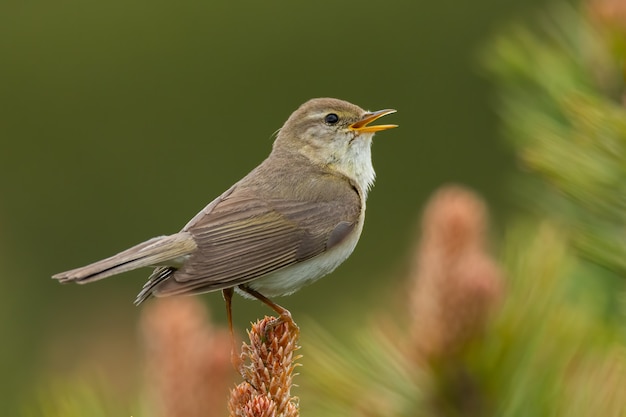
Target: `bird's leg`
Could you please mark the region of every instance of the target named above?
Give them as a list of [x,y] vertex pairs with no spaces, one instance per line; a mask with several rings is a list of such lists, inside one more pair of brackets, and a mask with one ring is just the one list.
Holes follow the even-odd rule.
[[227,317],[229,328],[231,340],[231,362],[234,368],[239,372],[242,365],[242,362],[240,356],[237,352],[236,340],[234,334],[232,318],[232,297],[234,292],[233,288],[227,288],[222,290],[222,294],[225,301],[227,313]]
[[292,318],[291,314],[288,310],[281,306],[275,303],[260,293],[244,285],[240,285],[238,288],[262,302],[280,315],[279,320],[288,324],[291,328],[300,331],[297,325]]

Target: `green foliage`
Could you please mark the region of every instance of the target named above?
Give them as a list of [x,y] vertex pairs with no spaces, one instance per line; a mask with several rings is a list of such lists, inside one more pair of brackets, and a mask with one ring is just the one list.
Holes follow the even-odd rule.
[[623,56],[611,54],[617,38],[605,36],[578,11],[562,6],[547,14],[538,28],[516,26],[507,34],[496,39],[485,55],[485,61],[498,87],[500,110],[505,137],[513,144],[522,166],[538,176],[542,188],[531,193],[522,185],[521,204],[526,208],[539,208],[543,216],[566,223],[575,245],[583,255],[623,275],[626,271],[626,150],[626,110],[622,102],[623,80],[619,63]]
[[[594,305],[597,300],[590,292],[584,299],[572,300],[570,289],[578,278],[581,266],[568,248],[568,242],[562,233],[546,222],[537,227],[526,224],[515,226],[506,240],[503,261],[509,274],[506,303],[496,317],[492,327],[480,345],[475,346],[466,358],[486,389],[487,396],[493,400],[494,415],[504,416],[551,415],[594,415],[593,410],[577,410],[578,414],[566,413],[570,400],[571,380],[577,371],[576,363],[599,351],[609,351],[617,341],[613,329],[604,324]],[[587,389],[597,389],[593,385]],[[626,383],[624,376],[621,382]]]
[[365,329],[356,335],[356,339],[348,345],[345,340],[338,340],[313,322],[306,322],[307,336],[303,342],[306,350],[302,407],[304,415],[335,416],[364,415],[417,416],[416,412],[423,401],[425,387],[429,382],[426,374],[408,360],[396,342],[378,327]]
[[108,391],[101,386],[95,389],[93,380],[88,381],[82,380],[73,380],[64,382],[58,381],[40,394],[38,401],[30,402],[24,409],[23,416],[28,417],[103,417],[118,416],[133,417],[127,412],[123,411],[102,393]]

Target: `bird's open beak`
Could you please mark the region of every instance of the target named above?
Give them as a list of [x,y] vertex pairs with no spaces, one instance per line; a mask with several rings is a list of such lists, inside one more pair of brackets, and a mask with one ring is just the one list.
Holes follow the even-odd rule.
[[371,133],[394,128],[398,127],[398,125],[378,125],[370,126],[368,125],[383,116],[397,112],[393,109],[384,109],[386,110],[375,111],[377,112],[366,113],[362,119],[350,125],[349,129],[358,133]]

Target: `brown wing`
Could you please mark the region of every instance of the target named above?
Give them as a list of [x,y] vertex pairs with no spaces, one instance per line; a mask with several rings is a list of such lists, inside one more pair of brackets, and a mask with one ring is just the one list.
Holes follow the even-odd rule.
[[155,295],[169,295],[212,291],[238,285],[268,274],[285,267],[311,258],[322,253],[342,240],[357,223],[361,209],[359,194],[346,183],[347,192],[336,194],[332,201],[316,201],[312,202],[277,198],[255,199],[232,191],[194,220],[184,229],[193,235],[198,248],[180,269],[158,268],[151,278],[150,288]]

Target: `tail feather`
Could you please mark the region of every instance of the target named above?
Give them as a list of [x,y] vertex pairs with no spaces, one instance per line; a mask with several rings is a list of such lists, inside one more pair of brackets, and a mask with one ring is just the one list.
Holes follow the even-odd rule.
[[144,285],[141,291],[137,296],[134,302],[135,305],[139,305],[147,299],[155,295],[155,291],[158,286],[163,282],[169,278],[176,270],[176,268],[170,267],[157,267],[153,272],[146,283]]
[[188,255],[196,250],[197,246],[192,236],[187,232],[181,232],[173,235],[157,237],[137,245],[113,256],[83,267],[57,274],[52,277],[63,283],[72,282],[83,284],[99,280],[114,275],[143,267],[164,265],[169,263],[173,265],[178,258]]

